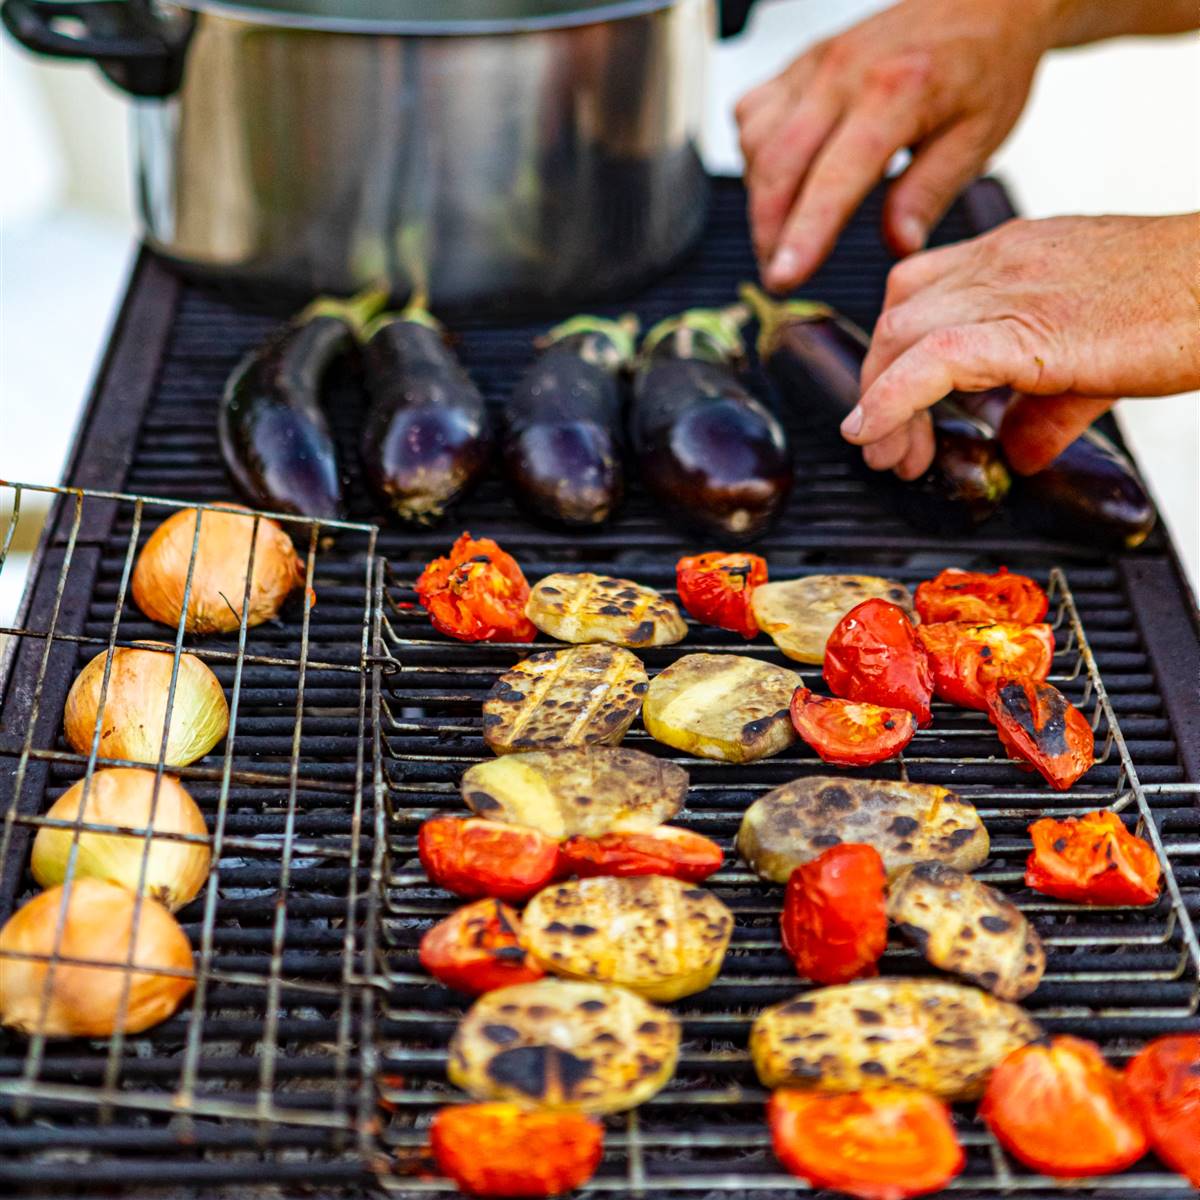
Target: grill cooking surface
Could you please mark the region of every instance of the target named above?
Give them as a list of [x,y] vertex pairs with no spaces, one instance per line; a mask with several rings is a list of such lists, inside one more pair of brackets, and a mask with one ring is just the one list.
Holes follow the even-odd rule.
[[[595,535],[550,534],[515,517],[498,479],[489,479],[443,528],[380,532],[381,570],[369,575],[368,534],[345,530],[314,548],[315,608],[302,646],[302,602],[289,600],[282,625],[249,630],[228,801],[220,803],[224,745],[184,776],[212,826],[222,810],[230,839],[221,858],[216,911],[220,979],[210,991],[196,1067],[214,1095],[243,1106],[173,1121],[169,1113],[188,1047],[188,1005],[168,1024],[125,1042],[113,1068],[104,1043],[47,1045],[36,1077],[70,1088],[95,1088],[115,1069],[118,1090],[159,1093],[160,1106],[73,1104],[39,1093],[22,1110],[10,1084],[28,1072],[26,1041],[0,1033],[0,1179],[35,1188],[155,1184],[181,1195],[293,1194],[305,1182],[321,1195],[369,1188],[363,1153],[388,1152],[383,1186],[412,1196],[453,1190],[429,1174],[420,1150],[432,1110],[457,1096],[444,1080],[445,1044],[463,1007],[462,998],[428,981],[415,958],[420,935],[457,903],[427,883],[415,857],[415,830],[433,812],[463,812],[456,788],[462,769],[483,756],[479,706],[496,673],[531,651],[528,647],[468,646],[439,637],[414,605],[415,573],[461,529],[497,537],[534,579],[557,569],[615,572],[670,592],[678,554],[711,547],[673,531],[635,488],[618,522]],[[775,580],[817,572],[874,571],[914,584],[945,566],[1010,566],[1052,586],[1058,646],[1052,678],[1096,723],[1104,759],[1066,796],[1008,763],[983,715],[939,705],[900,763],[872,768],[869,775],[948,784],[977,803],[992,837],[992,856],[979,875],[1011,896],[1037,925],[1048,947],[1047,977],[1026,1007],[1048,1028],[1096,1038],[1118,1062],[1158,1032],[1200,1028],[1187,911],[1200,916],[1200,813],[1187,720],[1195,721],[1194,632],[1184,613],[1160,534],[1129,559],[1029,537],[1002,517],[971,537],[930,539],[895,517],[831,428],[784,405],[798,465],[789,511],[761,545]],[[739,768],[687,758],[652,741],[637,724],[624,744],[667,756],[689,769],[692,785],[681,821],[721,842],[729,862],[710,883],[738,916],[722,977],[706,992],[677,1003],[686,1036],[674,1083],[635,1114],[608,1119],[607,1157],[593,1186],[605,1192],[667,1196],[794,1194],[802,1185],[781,1173],[769,1149],[759,1088],[745,1049],[749,1021],[764,1006],[802,990],[777,942],[782,889],[759,884],[731,850],[743,808],[770,787],[802,774],[830,774],[802,744],[773,759]],[[211,291],[176,286],[151,269],[139,285],[107,371],[145,411],[120,430],[92,422],[72,482],[196,501],[231,500],[215,442],[215,400],[232,365],[279,321],[280,313],[247,313]],[[61,563],[72,550],[19,807],[38,814],[84,770],[84,760],[62,757],[59,712],[70,678],[111,636],[135,507],[89,500],[72,540],[72,501],[63,504],[26,624],[50,630]],[[1173,863],[1177,888],[1151,909],[1090,911],[1025,892],[1020,882],[1031,818],[1110,806],[1141,828],[1147,815]],[[708,236],[689,264],[629,304],[646,324],[686,307],[727,303],[752,268],[738,185],[718,182]],[[878,199],[872,200],[809,290],[869,327],[878,311],[889,261],[878,243]],[[501,401],[544,323],[501,328],[457,322],[463,360],[492,400]],[[960,1193],[1063,1194],[1001,1154],[965,1105],[955,1114],[969,1158]],[[21,638],[0,723],[0,813],[6,810],[46,638]],[[686,652],[721,649],[785,663],[772,644],[693,625],[681,646],[640,653],[652,674]],[[1082,1195],[1185,1196],[1189,1189],[1149,1159],[1126,1174],[1081,1186]],[[0,911],[30,893],[27,817],[12,826]],[[349,464],[361,409],[349,371],[339,378],[331,412]],[[953,209],[938,236],[951,241],[978,230],[995,192]],[[186,641],[204,646],[228,693],[236,670],[237,637]],[[278,978],[310,985],[280,992],[277,1026],[263,1016],[275,946],[283,945]],[[884,975],[931,975],[917,954],[893,942],[881,966]],[[125,606],[116,639],[172,636]],[[385,847],[371,837],[375,793],[358,778],[362,752],[387,816]],[[379,737],[359,739],[359,706],[373,674]],[[384,853],[378,920],[367,904],[374,850]],[[366,588],[376,589],[370,656],[361,656]],[[195,946],[204,932],[201,900],[181,916]],[[359,1080],[378,1077],[365,1124],[356,1108]],[[160,318],[138,299],[154,287],[174,315]],[[377,520],[360,487],[354,519]],[[311,664],[298,710],[299,662]],[[148,527],[166,514],[146,508]],[[162,337],[161,363],[148,351]]]

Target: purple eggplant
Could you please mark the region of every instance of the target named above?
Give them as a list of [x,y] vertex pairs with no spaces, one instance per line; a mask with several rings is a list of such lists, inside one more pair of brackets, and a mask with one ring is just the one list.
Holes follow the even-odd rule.
[[694,309],[659,323],[645,337],[635,374],[630,429],[634,452],[645,488],[684,523],[701,533],[727,541],[747,541],[761,535],[782,509],[793,484],[793,469],[787,437],[779,420],[747,387],[740,376],[745,350],[739,328],[749,315],[740,305],[727,309]]
[[534,517],[555,525],[583,528],[599,525],[612,516],[623,496],[622,376],[632,359],[637,329],[637,319],[629,315],[617,321],[579,314],[551,330],[538,343],[540,355],[519,378],[506,407],[502,455],[505,472],[519,504]]
[[493,446],[490,422],[484,398],[454,354],[441,325],[427,310],[419,294],[400,312],[377,315],[364,330],[362,353],[365,385],[370,401],[362,430],[361,453],[367,481],[388,510],[406,522],[431,524],[470,489],[487,468]]
[[386,290],[370,290],[346,302],[327,297],[318,298],[272,338],[243,358],[227,381],[218,411],[218,437],[224,462],[239,491],[255,507],[324,519],[343,516],[341,478],[334,441],[320,404],[323,382],[330,364],[353,345],[365,322],[386,303]]
[[[781,392],[792,400],[825,408],[832,419],[839,422],[858,402],[860,395],[860,370],[870,341],[865,331],[826,305],[802,300],[775,302],[751,285],[742,285],[741,294],[754,311],[760,326],[758,356]],[[902,515],[922,529],[943,533],[966,532],[995,513],[1009,491],[1011,478],[994,432],[962,409],[956,394],[940,401],[930,410],[936,441],[935,460],[925,475],[910,483],[872,472],[874,479],[884,478]]]

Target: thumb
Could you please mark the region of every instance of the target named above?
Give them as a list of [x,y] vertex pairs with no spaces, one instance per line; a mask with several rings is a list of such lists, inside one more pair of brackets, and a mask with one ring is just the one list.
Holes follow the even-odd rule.
[[1001,444],[1010,466],[1019,474],[1031,475],[1045,468],[1090,426],[1093,421],[1113,406],[1115,400],[1086,397],[1069,394],[1047,397],[1018,394],[1005,412],[999,433]]

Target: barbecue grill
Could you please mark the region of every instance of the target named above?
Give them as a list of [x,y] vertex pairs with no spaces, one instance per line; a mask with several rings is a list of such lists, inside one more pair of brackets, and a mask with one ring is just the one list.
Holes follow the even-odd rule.
[[[415,950],[423,932],[457,903],[427,882],[415,856],[415,830],[431,814],[462,811],[456,784],[463,768],[484,756],[479,707],[496,674],[530,652],[528,646],[458,644],[435,633],[414,601],[415,574],[463,528],[498,538],[534,579],[555,569],[617,572],[670,592],[677,555],[703,547],[670,527],[636,489],[613,527],[579,536],[546,532],[515,516],[498,480],[488,479],[445,528],[403,531],[384,525],[356,481],[353,521],[288,523],[318,598],[312,609],[294,595],[278,623],[202,640],[146,622],[127,597],[135,549],[173,507],[165,495],[213,505],[233,499],[215,444],[215,401],[228,370],[283,314],[242,309],[218,292],[184,285],[143,254],[73,454],[50,517],[0,675],[0,919],[32,892],[28,845],[52,799],[98,762],[61,742],[61,704],[77,670],[104,647],[168,639],[211,665],[231,698],[231,735],[207,758],[178,772],[206,814],[216,863],[207,889],[179,915],[197,953],[198,990],[171,1020],[145,1033],[107,1042],[42,1042],[0,1033],[0,1184],[20,1193],[257,1197],[452,1193],[422,1152],[431,1112],[457,1095],[444,1079],[445,1046],[464,1003],[421,972]],[[929,538],[910,529],[861,475],[835,430],[784,404],[798,466],[789,510],[761,545],[776,580],[815,572],[876,570],[912,584],[946,566],[1012,567],[1047,585],[1058,644],[1051,679],[1094,721],[1099,763],[1066,795],[1005,760],[984,715],[941,705],[901,758],[870,774],[950,785],[977,805],[993,839],[984,879],[1011,895],[1048,945],[1047,976],[1026,1007],[1049,1029],[1093,1038],[1118,1063],[1156,1034],[1200,1028],[1200,698],[1200,632],[1178,562],[1162,531],[1128,556],[1030,536],[1000,517],[970,536]],[[639,1111],[607,1119],[606,1157],[591,1188],[606,1194],[661,1197],[784,1196],[804,1189],[773,1160],[745,1039],[760,1008],[801,990],[776,937],[781,896],[742,868],[731,845],[743,808],[765,790],[798,775],[830,773],[804,745],[747,767],[683,758],[635,728],[625,742],[685,764],[693,782],[681,821],[722,843],[729,864],[709,882],[738,917],[724,972],[708,991],[677,1003],[685,1038],[675,1081]],[[1112,807],[1159,850],[1167,886],[1150,909],[1088,910],[1022,889],[1029,820]],[[686,307],[725,303],[753,269],[739,183],[718,180],[708,233],[694,258],[630,304],[647,323]],[[808,290],[869,327],[879,310],[888,260],[878,241],[879,196],[872,198]],[[963,1195],[1061,1196],[1063,1187],[1027,1171],[999,1149],[967,1106],[955,1112],[969,1164],[953,1190]],[[460,354],[488,397],[498,403],[529,356],[534,327],[463,323]],[[1079,1184],[1081,1196],[1186,1197],[1191,1189],[1150,1158],[1124,1173]],[[1001,188],[977,183],[946,217],[936,240],[968,237],[1011,214]],[[652,673],[687,651],[743,651],[736,636],[693,625],[684,644],[642,653]],[[348,373],[335,381],[332,418],[349,463],[362,405]],[[916,952],[891,944],[884,974],[927,974]],[[748,652],[772,662],[786,661],[762,638]]]

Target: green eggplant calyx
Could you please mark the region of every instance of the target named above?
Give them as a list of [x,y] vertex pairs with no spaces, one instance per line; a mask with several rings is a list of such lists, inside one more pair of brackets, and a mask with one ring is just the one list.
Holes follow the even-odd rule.
[[383,308],[389,297],[390,290],[386,284],[376,284],[345,300],[330,296],[319,296],[298,315],[297,323],[302,324],[321,317],[332,317],[343,321],[360,341],[367,322]]
[[750,308],[759,324],[759,333],[756,345],[760,359],[767,359],[777,350],[781,333],[788,324],[831,319],[836,319],[837,314],[835,310],[822,302],[800,299],[781,301],[774,300],[752,283],[741,283],[738,288],[739,296]]
[[697,308],[662,320],[649,330],[643,341],[641,354],[647,357],[666,340],[674,338],[680,357],[710,358],[704,351],[706,345],[722,361],[735,361],[745,356],[745,346],[740,330],[751,314],[742,303],[722,308]]
[[[627,367],[633,360],[640,323],[634,314],[628,313],[615,320],[587,314],[578,314],[555,326],[537,340],[536,346],[543,350],[563,340],[583,335],[594,335],[582,352],[582,356],[600,366],[615,370]],[[606,348],[600,340],[609,344]]]
[[366,344],[383,328],[394,323],[410,323],[428,328],[445,337],[444,325],[426,308],[427,295],[423,289],[416,289],[404,308],[398,311],[384,311],[373,317],[362,329],[358,335],[360,342]]

